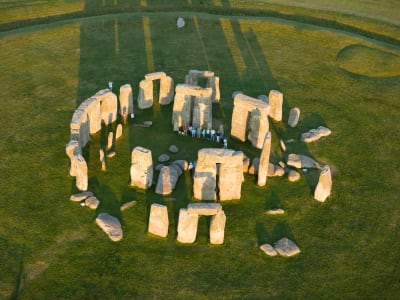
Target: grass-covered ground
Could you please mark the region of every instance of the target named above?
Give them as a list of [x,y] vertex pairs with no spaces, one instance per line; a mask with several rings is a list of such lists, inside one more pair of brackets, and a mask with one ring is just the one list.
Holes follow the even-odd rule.
[[[0,24],[0,83],[1,123],[2,127],[0,171],[0,299],[213,299],[309,298],[314,299],[396,299],[400,297],[399,234],[400,203],[398,148],[399,135],[400,50],[396,17],[400,7],[395,1],[369,2],[370,10],[363,5],[364,1],[342,2],[334,10],[325,2],[309,1],[307,5],[295,6],[289,1],[260,5],[260,1],[115,1],[0,1],[3,13]],[[64,146],[69,140],[69,124],[75,107],[112,81],[117,91],[121,84],[131,83],[136,100],[139,81],[149,72],[163,71],[182,84],[189,69],[212,70],[221,78],[221,103],[213,107],[214,117],[222,122],[229,133],[232,110],[232,92],[239,90],[254,97],[276,88],[284,93],[284,122],[270,122],[273,140],[272,161],[283,159],[291,152],[309,155],[322,164],[329,164],[333,174],[333,192],[325,203],[319,203],[311,197],[318,172],[307,172],[298,183],[290,183],[286,177],[269,178],[265,187],[258,187],[254,176],[246,175],[241,199],[222,203],[227,219],[224,246],[211,246],[208,241],[208,218],[200,218],[196,244],[183,246],[176,241],[177,211],[192,201],[192,183],[188,174],[182,175],[172,196],[176,201],[166,201],[152,189],[143,191],[129,187],[130,149],[139,145],[152,150],[154,160],[174,143],[182,150],[171,159],[195,160],[198,149],[215,146],[214,143],[174,135],[171,126],[172,105],[140,111],[136,108],[134,122],[124,126],[124,134],[115,146],[116,156],[108,161],[108,171],[101,173],[98,152],[103,137],[99,134],[93,137],[85,152],[89,167],[89,187],[102,202],[96,213],[68,200],[76,191],[74,178],[68,176],[69,162]],[[154,202],[168,205],[170,219],[169,235],[165,240],[147,234],[148,208]],[[289,237],[299,245],[302,253],[293,258],[268,257],[258,249],[259,245],[266,242],[273,244],[284,236]],[[118,243],[111,242],[93,221],[98,213],[104,211],[114,215],[123,223],[124,239]],[[298,142],[300,133],[323,124],[332,130],[332,135],[308,145]],[[259,156],[261,151],[229,137],[229,148],[243,151],[251,158]],[[294,129],[286,125],[289,109],[296,106],[302,110],[299,125]],[[282,207],[286,213],[282,216],[268,216],[265,210]],[[287,154],[279,149],[279,139],[293,139],[297,142],[287,144]],[[135,206],[121,213],[118,206],[132,200],[138,200]],[[176,27],[176,17],[184,17],[187,25],[179,31]],[[146,120],[153,120],[152,128],[134,126]]]

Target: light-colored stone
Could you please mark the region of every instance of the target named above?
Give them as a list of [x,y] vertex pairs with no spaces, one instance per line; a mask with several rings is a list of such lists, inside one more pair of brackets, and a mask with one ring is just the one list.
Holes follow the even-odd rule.
[[91,209],[96,210],[98,207],[100,203],[100,201],[94,196],[92,196],[85,199],[85,206],[89,207]]
[[135,200],[127,202],[122,205],[121,204],[120,210],[123,211],[124,211],[133,206],[136,205],[137,202],[138,201]]
[[116,152],[114,151],[110,151],[107,153],[107,157],[110,158],[114,157],[116,154]]
[[153,166],[151,150],[138,146],[133,149],[131,155],[131,166],[130,170],[131,180],[131,185],[136,186],[142,189],[146,189],[151,187],[153,179]]
[[106,213],[101,213],[97,216],[96,221],[96,223],[108,236],[112,241],[120,241],[123,237],[123,233],[121,225],[118,219]]
[[287,165],[294,167],[298,169],[303,168],[320,168],[319,164],[313,159],[307,156],[299,154],[289,154],[287,161]]
[[105,162],[106,158],[105,157],[105,153],[104,149],[100,148],[102,149],[99,149],[99,159],[101,163]]
[[158,161],[161,162],[165,162],[169,160],[170,160],[170,158],[168,154],[162,154],[158,157]]
[[327,165],[322,168],[319,178],[319,180],[314,193],[314,199],[315,199],[321,202],[324,202],[330,194],[331,193],[332,183],[330,167]]
[[180,167],[182,171],[188,170],[189,165],[187,161],[185,160],[176,160],[171,163],[174,164]]
[[169,223],[167,206],[155,203],[151,205],[150,212],[148,231],[149,233],[163,237],[166,237],[168,234],[168,229]]
[[185,22],[183,18],[181,17],[180,16],[177,20],[177,27],[179,28],[183,28],[185,26]]
[[268,131],[265,137],[264,143],[261,154],[258,171],[258,183],[257,181],[258,186],[265,186],[266,184],[269,166],[270,153],[271,143],[271,133]]
[[89,191],[85,191],[80,193],[71,195],[70,198],[71,201],[78,202],[82,201],[88,198],[93,196],[93,193]]
[[167,105],[171,103],[174,97],[174,81],[170,76],[166,76],[160,79],[159,105]]
[[170,152],[175,153],[179,152],[179,148],[175,145],[170,145],[168,149]]
[[283,152],[287,151],[286,150],[286,144],[285,143],[281,138],[280,142],[280,146]]
[[108,135],[107,150],[111,149],[113,145],[114,136],[113,132],[109,132]]
[[123,129],[122,124],[118,124],[116,129],[116,133],[115,138],[118,139],[122,136]]
[[276,121],[281,121],[282,119],[282,114],[283,98],[283,94],[279,91],[275,90],[271,90],[269,93],[269,99],[270,111],[269,116]]
[[69,172],[70,176],[76,176],[76,168],[74,164],[75,162],[75,157],[76,155],[80,155],[82,154],[81,149],[79,145],[79,142],[75,140],[70,140],[68,144],[66,146],[66,153],[70,159],[70,170]]
[[243,163],[243,173],[247,173],[249,172],[250,164],[251,163],[250,158],[245,155],[244,154]]
[[140,109],[145,109],[149,108],[153,106],[153,81],[149,79],[149,80],[146,79],[139,82],[139,92],[137,101],[139,110]]
[[106,171],[107,169],[107,165],[105,160],[101,162],[101,169],[102,171]]
[[133,113],[134,113],[133,98],[132,88],[130,84],[125,84],[120,87],[119,101],[120,105],[120,115],[122,116],[125,114],[127,116]]
[[285,175],[285,170],[278,165],[275,165],[274,168],[275,169],[274,172],[274,176],[276,176],[280,177]]
[[190,214],[194,214],[207,216],[214,215],[221,211],[223,206],[219,203],[209,203],[201,202],[199,203],[189,203],[188,205],[187,212]]
[[179,175],[179,174],[176,168],[180,168],[179,167],[169,166],[165,166],[161,168],[155,192],[162,195],[167,195],[172,193],[176,185]]
[[293,256],[301,252],[300,251],[300,250],[296,244],[288,238],[284,237],[277,242],[275,246],[275,250],[282,256],[287,257]]
[[299,120],[300,114],[300,109],[297,107],[295,107],[291,109],[289,113],[288,125],[293,128],[297,126]]
[[295,182],[299,180],[301,176],[300,173],[294,170],[290,170],[288,174],[288,180],[291,182]]
[[273,177],[275,174],[275,165],[273,163],[269,163],[268,167],[268,171],[267,176],[269,177]]
[[272,210],[268,210],[267,209],[266,214],[271,215],[280,215],[285,213],[286,212],[282,209],[270,209]]
[[198,221],[199,216],[196,214],[190,214],[187,209],[180,209],[179,214],[179,218],[177,230],[178,233],[177,240],[182,243],[191,243],[195,242],[197,233]]
[[302,134],[301,137],[301,141],[305,142],[306,143],[310,143],[318,140],[322,137],[327,136],[331,134],[331,130],[329,128],[322,126],[320,126],[316,129],[312,129],[307,132]]
[[224,233],[226,221],[226,217],[225,212],[221,210],[216,214],[211,217],[210,228],[210,243],[213,244],[223,244],[224,240]]
[[143,125],[150,126],[148,127],[152,126],[152,123],[154,122],[150,121],[145,121],[144,120]]
[[249,174],[256,175],[258,174],[258,171],[260,159],[258,157],[254,157],[256,158],[253,158],[252,163],[249,169]]
[[276,250],[269,244],[264,244],[260,246],[260,248],[263,252],[269,256],[276,256],[277,254]]
[[117,96],[107,89],[103,90],[98,91],[93,97],[100,103],[101,116],[101,120],[106,126],[115,122],[117,118],[117,114],[118,104]]
[[83,156],[79,154],[78,155],[74,155],[73,161],[73,165],[75,169],[74,174],[76,174],[76,187],[81,191],[86,191],[88,186],[88,171],[87,164]]
[[286,164],[282,161],[279,161],[278,165],[282,168],[286,168]]

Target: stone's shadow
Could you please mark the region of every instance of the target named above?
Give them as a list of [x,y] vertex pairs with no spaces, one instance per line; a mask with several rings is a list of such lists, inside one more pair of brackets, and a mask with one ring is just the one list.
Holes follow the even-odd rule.
[[265,210],[281,209],[282,207],[280,199],[278,193],[271,188],[269,188],[266,192]]
[[255,231],[256,229],[257,242],[258,246],[260,246],[267,243],[271,244],[272,242],[271,237],[266,230],[264,226],[265,225],[260,222],[256,222],[256,226]]
[[295,241],[293,233],[290,227],[286,221],[278,221],[275,226],[271,234],[271,239],[273,243],[275,243],[282,238],[285,237],[293,241]]
[[25,247],[24,245],[18,254],[17,253],[18,259],[18,276],[16,277],[15,284],[15,288],[13,292],[10,297],[11,300],[18,300],[21,293],[24,287],[24,263],[25,251]]
[[121,205],[112,189],[107,185],[103,184],[97,187],[96,192],[98,192],[93,194],[99,199],[100,203],[96,211],[97,215],[101,213],[107,213],[119,219],[121,223],[122,226],[123,224],[122,216],[120,208]]

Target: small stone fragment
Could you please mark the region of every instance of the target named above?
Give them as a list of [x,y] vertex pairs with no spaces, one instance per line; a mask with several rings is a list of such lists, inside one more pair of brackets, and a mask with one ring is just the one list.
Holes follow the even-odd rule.
[[100,201],[94,196],[90,196],[92,197],[87,198],[84,203],[85,203],[85,206],[87,206],[91,209],[96,210],[98,207],[100,203]]
[[170,152],[175,153],[179,152],[179,148],[175,145],[170,145],[168,149]]
[[289,114],[288,125],[293,128],[297,126],[299,120],[300,114],[300,109],[297,107],[295,107],[291,109]]
[[301,176],[300,173],[294,170],[290,170],[288,174],[288,180],[291,182],[295,182],[299,180]]
[[93,196],[93,193],[89,191],[85,191],[77,194],[74,194],[70,196],[70,200],[75,202],[79,202],[88,198],[89,197]]
[[123,211],[135,205],[138,202],[135,200],[131,201],[130,201],[123,204],[120,208],[121,211]]
[[271,215],[278,215],[283,214],[286,212],[282,209],[270,209],[272,210],[268,210],[267,209],[266,214]]
[[169,155],[165,154],[161,154],[158,158],[158,161],[161,162],[165,162],[169,160],[170,159]]
[[264,244],[260,246],[260,248],[263,252],[269,256],[275,256],[277,255],[277,251],[269,244]]
[[123,238],[123,234],[121,225],[118,219],[106,213],[101,213],[97,216],[96,221],[96,223],[108,236],[112,241],[119,241]]

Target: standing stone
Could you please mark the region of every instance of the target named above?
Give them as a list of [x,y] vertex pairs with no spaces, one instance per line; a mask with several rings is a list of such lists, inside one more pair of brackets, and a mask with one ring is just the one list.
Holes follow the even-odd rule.
[[173,79],[169,76],[165,76],[160,79],[160,86],[159,101],[160,105],[167,105],[171,103],[174,97],[174,83]]
[[213,244],[223,244],[224,240],[224,232],[226,220],[226,216],[224,212],[224,211],[221,210],[216,214],[211,217],[210,228],[210,243]]
[[172,165],[170,166],[165,166],[161,168],[155,192],[162,195],[167,195],[172,193],[176,185],[179,175],[178,170],[181,171],[179,167],[176,167]]
[[88,171],[87,164],[84,158],[81,154],[79,154],[74,156],[73,163],[75,169],[74,173],[76,174],[76,184],[77,188],[81,191],[86,191],[88,187]]
[[183,28],[185,26],[185,22],[183,18],[181,17],[180,16],[177,20],[177,27],[179,28]]
[[319,180],[314,193],[314,199],[315,199],[321,202],[324,202],[331,192],[332,184],[331,174],[330,167],[327,165],[322,168],[320,175]]
[[243,163],[243,173],[247,173],[249,172],[250,162],[251,164],[250,158],[245,155],[244,154]]
[[132,88],[130,84],[125,84],[120,87],[119,101],[120,103],[120,115],[123,116],[124,114],[129,115],[133,113],[134,113]]
[[297,107],[291,109],[289,114],[288,125],[293,128],[297,126],[299,120],[300,114],[300,109]]
[[271,90],[269,93],[269,97],[270,113],[271,118],[275,120],[276,121],[281,121],[282,119],[282,114],[283,98],[283,94],[279,91],[275,90]]
[[96,221],[96,223],[108,236],[112,241],[119,241],[123,238],[123,234],[121,225],[118,219],[106,213],[101,213],[97,216]]
[[264,143],[259,163],[258,174],[258,183],[257,181],[258,186],[265,186],[266,184],[268,172],[270,155],[271,141],[271,133],[268,131],[265,137]]
[[69,171],[70,176],[76,176],[76,168],[74,165],[74,156],[80,154],[81,154],[81,149],[79,146],[79,142],[75,140],[70,140],[68,144],[66,146],[66,153],[70,159],[70,173]]
[[167,206],[166,206],[159,204],[155,204],[155,203],[151,205],[149,221],[148,232],[162,237],[166,237],[168,234],[168,229],[169,223]]
[[116,121],[117,117],[118,102],[117,97],[116,95],[111,92],[107,89],[100,91],[93,96],[94,97],[100,102],[101,115],[101,119],[102,121],[106,126]]
[[232,158],[226,158],[224,162],[220,164],[219,173],[219,180],[218,184],[219,192],[219,197],[220,201],[230,200],[235,199],[241,199],[241,187],[243,179],[243,152],[238,151],[233,154]]
[[197,162],[194,175],[193,177],[194,181],[193,190],[195,199],[206,200],[216,200],[216,165],[210,165],[204,164]]
[[152,155],[151,150],[138,146],[132,150],[131,157],[131,166],[130,170],[131,184],[132,186],[136,186],[142,189],[146,189],[151,187],[153,179],[153,168]]
[[179,218],[177,230],[178,232],[177,240],[182,243],[193,243],[196,239],[198,223],[198,218],[200,217],[196,214],[189,214],[187,209],[180,209],[179,214]]
[[300,178],[300,173],[294,170],[290,170],[288,174],[288,180],[291,182],[295,182],[299,180]]
[[118,124],[116,130],[116,139],[118,139],[122,136],[122,132],[123,128],[122,129],[122,124]]
[[107,148],[108,150],[112,148],[113,144],[114,135],[113,132],[109,132],[108,137]]
[[139,86],[139,93],[137,101],[138,102],[138,106],[140,109],[144,109],[149,108],[153,106],[153,81],[151,80],[145,80],[147,79],[140,81]]

